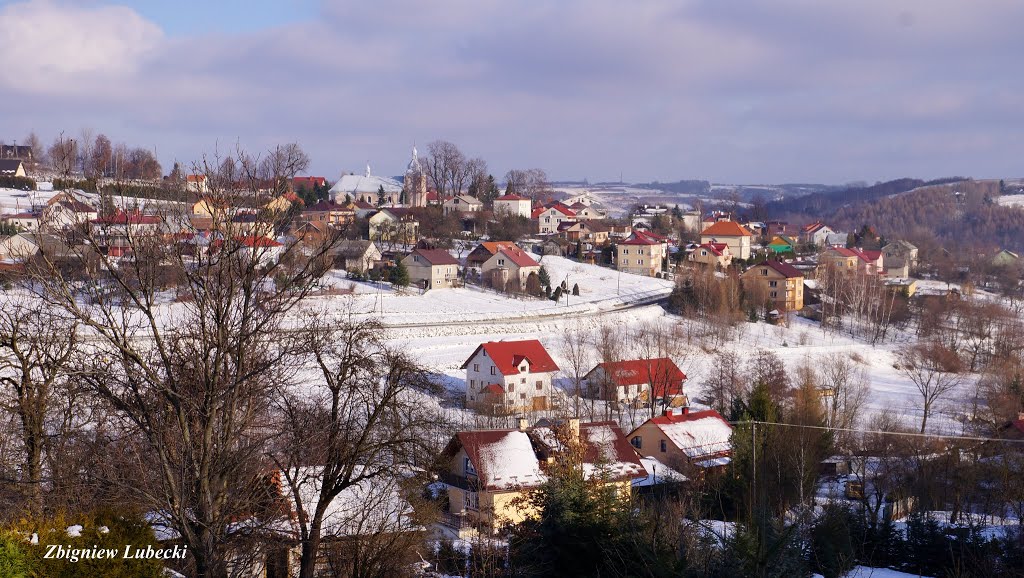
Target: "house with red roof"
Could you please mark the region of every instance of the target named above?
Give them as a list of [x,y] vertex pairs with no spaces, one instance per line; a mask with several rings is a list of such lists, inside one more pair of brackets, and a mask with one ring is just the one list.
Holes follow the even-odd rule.
[[493,210],[495,215],[518,216],[526,218],[531,218],[532,210],[532,201],[530,198],[512,194],[506,194],[497,198],[493,202]]
[[326,188],[327,182],[325,177],[319,176],[297,176],[292,178],[291,182],[292,190],[297,191],[311,191],[317,188],[317,187]]
[[191,192],[202,194],[205,194],[209,192],[209,183],[207,175],[203,174],[191,174],[186,175],[185,190]]
[[567,206],[557,202],[549,205],[538,207],[532,210],[531,218],[537,222],[538,228],[538,232],[542,234],[551,234],[557,232],[559,224],[563,222],[577,220],[575,212]]
[[518,247],[513,241],[486,241],[480,243],[467,255],[465,263],[467,267],[474,267],[479,268],[502,248],[511,247]]
[[439,249],[417,249],[401,260],[409,273],[410,283],[425,290],[434,289],[449,288],[457,286],[460,282],[458,267],[458,261],[450,255],[447,251]]
[[689,253],[688,260],[692,262],[713,266],[717,268],[726,268],[731,264],[733,256],[727,243],[705,243],[696,247]]
[[632,481],[647,477],[646,471],[618,424],[613,421],[586,423],[571,419],[558,423],[528,427],[526,419],[520,419],[516,429],[459,431],[450,441],[441,455],[440,481],[445,485],[448,498],[448,511],[443,514],[443,523],[461,531],[476,528],[494,529],[508,523],[519,523],[535,513],[523,498],[547,480],[546,471],[549,465],[563,458],[566,448],[581,444],[583,449],[582,474],[587,479],[599,479],[617,489],[616,495],[621,499],[628,500]]
[[539,340],[489,342],[479,345],[462,366],[466,373],[466,406],[490,414],[507,414],[549,409],[551,405],[552,378],[559,369]]
[[815,222],[808,224],[802,227],[799,234],[799,240],[804,243],[812,244],[818,247],[823,247],[828,245],[828,237],[838,232],[820,221]]
[[698,476],[703,472],[721,470],[731,461],[731,443],[732,427],[716,410],[691,411],[688,407],[665,410],[662,415],[651,418],[627,435],[631,444],[641,456],[654,458],[674,469],[692,477]]
[[882,251],[868,251],[858,248],[830,247],[820,254],[818,261],[818,266],[832,268],[841,273],[846,274],[879,275],[884,273],[883,256]]
[[788,263],[775,260],[767,260],[750,267],[741,275],[744,282],[744,288],[748,293],[770,301],[779,313],[797,311],[803,308],[803,292],[804,278],[803,273]]
[[616,265],[617,269],[624,272],[653,277],[658,275],[664,269],[668,253],[668,240],[664,237],[651,232],[640,229],[634,229],[630,236],[616,244]]
[[750,231],[737,222],[725,220],[727,221],[718,221],[706,227],[701,233],[700,238],[701,244],[708,243],[726,243],[734,258],[746,260],[751,257],[751,246],[753,235]]
[[496,253],[484,262],[481,267],[483,278],[489,282],[491,287],[509,289],[509,283],[513,282],[513,289],[517,291],[525,291],[530,275],[539,276],[540,264],[522,249],[514,245],[507,245],[498,248]]
[[584,376],[584,390],[586,397],[594,398],[623,403],[644,404],[652,398],[663,400],[668,405],[678,404],[685,405],[687,400],[682,386],[687,377],[670,358],[664,358],[626,360],[600,363]]

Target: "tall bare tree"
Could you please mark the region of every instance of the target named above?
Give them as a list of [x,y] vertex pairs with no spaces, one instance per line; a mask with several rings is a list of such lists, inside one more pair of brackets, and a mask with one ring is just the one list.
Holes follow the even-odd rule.
[[[90,356],[81,371],[81,383],[114,412],[107,434],[135,452],[130,457],[140,474],[131,480],[119,480],[122,488],[142,507],[162,514],[188,547],[195,576],[220,578],[228,575],[228,553],[239,534],[233,530],[239,520],[250,519],[265,491],[265,441],[275,392],[290,378],[288,362],[302,346],[285,325],[289,313],[315,288],[324,271],[325,256],[336,241],[332,236],[311,251],[309,244],[252,242],[252,235],[221,222],[219,239],[206,252],[185,246],[186,236],[165,237],[161,231],[115,222],[105,229],[89,231],[87,243],[72,245],[81,259],[92,255],[102,264],[95,279],[83,284],[61,275],[60,264],[44,255],[33,267],[33,282],[41,298],[75,320],[90,334]],[[166,227],[188,227],[188,203],[166,203],[152,216]],[[210,192],[215,201],[231,207],[256,198],[256,190],[232,193],[217,189]],[[176,279],[177,304],[166,305],[168,279]],[[192,172],[211,174],[205,163]],[[117,253],[132,255],[131,260],[117,261]]]
[[48,150],[48,156],[53,169],[63,177],[68,178],[75,170],[78,159],[78,152],[77,154],[78,143],[73,139],[65,137],[62,131]]
[[578,323],[571,326],[566,326],[561,333],[559,343],[559,350],[564,361],[561,370],[570,383],[573,399],[573,417],[581,417],[582,398],[587,397],[593,397],[596,392],[584,392],[583,387],[584,376],[591,369],[592,363],[591,353],[592,349],[589,337]]
[[442,197],[449,194],[460,194],[467,183],[468,174],[466,157],[454,143],[442,140],[436,140],[427,145],[428,156],[425,169],[430,183]]
[[921,395],[922,407],[922,418],[920,432],[925,433],[927,421],[933,409],[935,403],[943,398],[961,385],[962,379],[960,375],[945,371],[942,358],[945,353],[944,348],[934,343],[927,342],[909,345],[902,348],[897,354],[900,372],[913,383]]
[[71,361],[77,346],[76,324],[56,311],[51,311],[42,302],[29,298],[14,298],[4,302],[0,314],[0,408],[16,416],[20,425],[20,440],[24,457],[20,480],[32,511],[37,514],[42,511],[44,474],[43,469],[43,456],[55,417],[55,411],[63,399],[69,398],[64,389],[72,387],[69,377]]
[[423,466],[438,448],[425,447],[425,430],[440,424],[419,402],[414,392],[431,389],[431,384],[421,369],[403,354],[387,347],[382,326],[377,321],[356,321],[326,322],[319,316],[308,320],[303,336],[320,378],[313,390],[307,385],[299,392],[283,394],[280,404],[285,436],[274,458],[296,501],[299,538],[301,547],[300,578],[313,578],[331,506],[341,493],[354,487],[391,484],[400,471],[416,466]]
[[281,194],[287,190],[290,182],[297,174],[306,170],[310,163],[310,158],[298,144],[293,142],[283,145],[279,145],[267,154],[260,163],[259,174],[260,178],[273,183],[275,194]]

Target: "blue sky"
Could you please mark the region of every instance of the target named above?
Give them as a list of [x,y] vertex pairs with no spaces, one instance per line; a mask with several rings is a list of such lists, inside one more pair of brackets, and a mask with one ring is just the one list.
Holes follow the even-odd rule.
[[1024,143],[1024,76],[1016,73],[1024,46],[1024,3],[1014,0],[859,0],[853,3],[812,0],[581,0],[502,2],[497,0],[365,1],[309,0],[111,3],[100,0],[21,0],[0,5],[0,139],[11,141],[34,131],[47,143],[58,135],[105,134],[113,140],[156,149],[165,167],[240,148],[254,154],[284,142],[298,141],[313,158],[311,172],[335,179],[344,171],[362,171],[368,160],[378,174],[400,174],[413,144],[442,138],[456,143],[469,157],[483,157],[499,179],[508,169],[541,167],[556,179],[663,181],[694,178],[736,183],[875,181],[906,176],[1019,177]]

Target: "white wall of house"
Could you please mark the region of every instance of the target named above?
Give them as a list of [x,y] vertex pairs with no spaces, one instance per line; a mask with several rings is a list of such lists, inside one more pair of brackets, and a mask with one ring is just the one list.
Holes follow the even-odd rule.
[[[502,375],[491,359],[487,355],[485,350],[481,348],[471,360],[467,366],[466,389],[466,397],[467,405],[473,405],[481,402],[481,389],[492,383],[500,384],[505,389],[504,400],[506,406],[517,407],[532,407],[534,397],[545,396],[550,402],[552,376],[552,372],[529,373],[529,372],[506,376]],[[528,362],[524,361],[522,367],[528,368]]]

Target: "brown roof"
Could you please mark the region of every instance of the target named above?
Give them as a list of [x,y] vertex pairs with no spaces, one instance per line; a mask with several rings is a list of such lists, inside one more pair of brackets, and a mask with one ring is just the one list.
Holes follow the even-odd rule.
[[506,256],[511,261],[519,267],[538,267],[539,265],[532,257],[520,248],[514,246],[500,249],[500,253]]
[[780,261],[768,260],[754,265],[749,269],[753,269],[757,267],[766,266],[774,270],[787,278],[791,278],[804,277],[803,273],[791,265]]
[[429,263],[433,266],[442,265],[459,265],[458,261],[450,255],[447,251],[438,249],[415,249],[412,254],[417,254],[424,258]]

